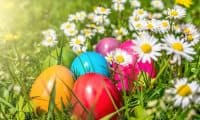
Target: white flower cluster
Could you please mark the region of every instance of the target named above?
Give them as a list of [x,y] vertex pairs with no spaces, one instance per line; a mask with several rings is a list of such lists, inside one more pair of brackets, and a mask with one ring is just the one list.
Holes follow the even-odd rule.
[[56,45],[58,43],[56,34],[55,30],[51,29],[49,29],[42,32],[42,33],[44,36],[44,40],[42,41],[42,45],[48,47],[52,47]]

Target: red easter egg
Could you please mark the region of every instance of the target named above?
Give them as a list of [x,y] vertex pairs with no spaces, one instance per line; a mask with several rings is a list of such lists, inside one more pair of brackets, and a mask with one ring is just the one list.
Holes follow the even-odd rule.
[[73,114],[80,119],[80,118],[84,120],[89,119],[89,117],[93,116],[94,119],[99,119],[109,114],[114,112],[122,106],[122,100],[120,94],[120,93],[108,78],[102,75],[95,73],[87,73],[87,74],[80,76],[76,82],[73,88],[73,92],[75,95],[73,96],[71,101],[73,105]]

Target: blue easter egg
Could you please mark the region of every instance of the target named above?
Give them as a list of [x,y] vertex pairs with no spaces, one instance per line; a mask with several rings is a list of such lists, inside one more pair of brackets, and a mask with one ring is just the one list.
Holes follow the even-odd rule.
[[76,57],[72,63],[71,68],[71,70],[74,74],[76,78],[77,78],[82,75],[88,73],[93,72],[101,74],[105,76],[109,76],[110,75],[107,62],[103,56],[102,55],[95,52],[87,52],[83,53]]

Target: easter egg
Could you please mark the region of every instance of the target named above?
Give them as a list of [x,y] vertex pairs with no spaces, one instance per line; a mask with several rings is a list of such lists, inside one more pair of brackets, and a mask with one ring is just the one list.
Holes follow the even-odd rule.
[[71,70],[74,74],[76,78],[77,78],[82,75],[86,73],[93,72],[101,74],[107,76],[109,76],[109,71],[107,62],[103,56],[102,55],[95,52],[87,52],[83,53],[76,57],[73,62],[71,66]]
[[88,73],[84,75],[79,77],[77,81],[75,83],[73,89],[73,94],[74,92],[75,96],[73,96],[71,100],[73,107],[73,114],[79,118],[83,119],[84,120],[89,119],[90,116],[91,114],[94,119],[98,120],[103,117],[109,114],[114,112],[122,106],[122,100],[119,92],[116,88],[108,78],[102,75],[95,73]]
[[96,48],[96,52],[97,52],[105,56],[106,56],[106,54],[118,47],[119,47],[120,43],[119,41],[114,38],[105,38],[101,40],[97,43]]
[[62,48],[62,54],[61,52],[61,48],[59,48],[56,50],[52,51],[50,55],[48,56],[47,57],[44,62],[42,67],[44,68],[42,69],[45,69],[49,67],[50,66],[56,65],[59,64],[59,60],[60,61],[60,65],[66,66],[68,68],[70,67],[72,62],[76,56],[76,54],[67,46],[66,46]]
[[133,70],[135,70],[135,64],[136,66],[137,58],[138,58],[136,52],[134,52],[133,47],[134,43],[130,40],[128,40],[124,42],[119,46],[119,50],[120,49],[124,51],[131,56],[131,61],[129,65],[125,66],[113,64],[111,65],[114,70],[115,70],[114,73],[114,79],[116,83],[116,87],[121,91],[123,90],[128,91],[132,88],[133,84],[133,81],[137,79],[137,73]]
[[[70,102],[68,101],[70,98],[71,94],[70,89],[72,89],[74,82],[73,77],[71,73],[68,69],[63,66],[58,65],[54,65],[56,66],[53,66],[44,70],[34,82],[31,89],[30,94],[31,99],[37,111],[42,111],[47,112],[48,110],[49,103],[50,99],[50,95],[52,91],[52,90],[54,86],[55,91],[55,104],[58,109],[61,109],[62,104],[66,105]],[[54,83],[55,84],[55,88],[54,85]]]

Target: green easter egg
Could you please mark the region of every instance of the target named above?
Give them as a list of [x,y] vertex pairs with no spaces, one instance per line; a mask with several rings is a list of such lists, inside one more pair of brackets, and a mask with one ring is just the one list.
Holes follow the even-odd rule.
[[66,68],[70,68],[72,62],[76,56],[76,54],[67,46],[66,46],[62,48],[62,54],[61,52],[61,48],[58,48],[58,49],[51,52],[51,55],[47,56],[47,57],[44,62],[42,68],[45,69],[49,67],[50,66],[56,65],[58,64],[68,67]]

